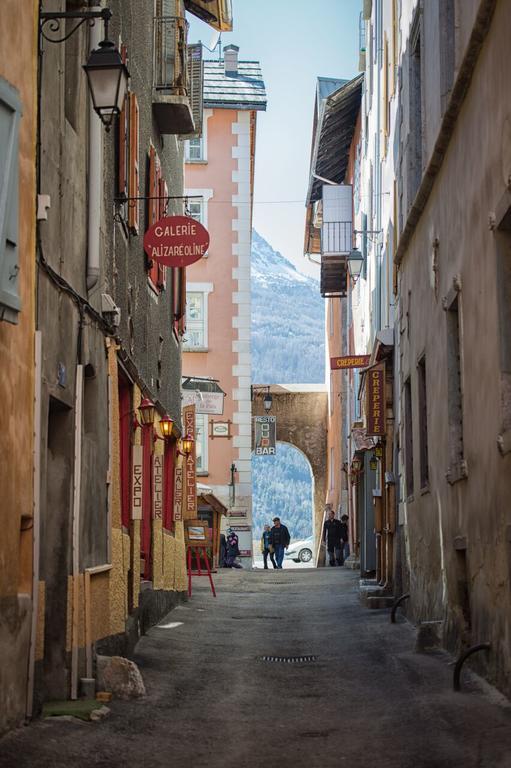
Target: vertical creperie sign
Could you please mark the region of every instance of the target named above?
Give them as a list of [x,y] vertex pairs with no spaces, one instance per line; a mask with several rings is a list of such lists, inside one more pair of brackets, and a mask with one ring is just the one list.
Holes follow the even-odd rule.
[[276,455],[276,416],[254,416],[255,424],[255,440],[254,451],[255,455]]
[[193,438],[192,448],[190,452],[184,459],[184,480],[183,519],[192,519],[197,517],[196,469],[196,449],[195,440],[196,436],[195,419],[195,405],[188,405],[183,410],[183,423],[184,435]]
[[369,436],[383,436],[386,432],[385,405],[385,368],[383,364],[369,369],[367,372],[366,393],[366,415],[367,423],[366,434]]

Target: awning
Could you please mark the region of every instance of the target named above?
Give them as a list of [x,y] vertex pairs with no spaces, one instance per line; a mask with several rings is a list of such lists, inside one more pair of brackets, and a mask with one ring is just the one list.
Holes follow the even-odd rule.
[[185,0],[185,8],[217,30],[230,32],[233,28],[233,20],[232,15],[231,0]]
[[313,151],[314,161],[311,166],[309,186],[306,204],[308,205],[321,199],[324,181],[317,178],[318,175],[336,184],[343,184],[347,168],[350,149],[360,108],[363,78],[362,73],[333,93],[327,100],[316,140],[317,144]]

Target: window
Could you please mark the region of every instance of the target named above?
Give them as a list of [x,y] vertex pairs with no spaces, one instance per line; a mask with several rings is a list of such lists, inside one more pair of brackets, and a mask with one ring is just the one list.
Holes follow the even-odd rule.
[[197,137],[191,139],[187,141],[185,149],[185,156],[187,162],[199,162],[204,160],[203,145],[203,137]]
[[196,467],[197,473],[206,473],[208,470],[208,416],[205,414],[196,414],[196,433],[195,437],[196,443]]
[[405,471],[406,493],[407,497],[412,497],[414,492],[413,463],[413,433],[412,410],[411,387],[410,377],[404,383],[404,392],[405,446]]
[[[161,165],[159,157],[154,147],[151,144],[148,155],[147,213],[146,226],[148,228],[157,221],[162,218],[165,212],[168,194],[168,187],[165,181],[162,177]],[[158,292],[162,290],[166,287],[166,267],[155,262],[150,262],[148,274],[151,286]]]
[[186,337],[184,345],[184,351],[205,351],[208,347],[208,295],[213,289],[212,283],[188,283],[186,287]]
[[426,359],[424,355],[419,361],[418,366],[418,395],[419,417],[420,447],[420,476],[421,488],[427,488],[429,481],[428,450],[427,411],[426,367]]
[[16,90],[0,77],[0,319],[16,324],[18,320],[18,313],[21,307],[18,284],[18,238],[19,216],[18,212],[19,198],[18,188],[19,174],[19,122],[21,114],[21,104]]
[[205,298],[203,293],[194,292],[192,293],[187,293],[186,316],[187,340],[186,347],[198,348],[202,349],[206,347],[205,310]]
[[409,190],[409,207],[412,204],[422,179],[423,150],[422,145],[422,91],[421,62],[421,18],[422,14],[418,11],[415,16],[412,26],[411,35],[411,40],[409,104],[410,114],[410,160],[409,165],[410,169]]
[[128,203],[128,226],[132,234],[138,234],[139,230],[139,199],[138,201],[139,193],[140,172],[139,163],[139,110],[137,96],[133,93],[128,93],[128,103],[127,101],[129,126],[127,141],[128,141],[128,155],[129,159],[128,178],[128,196],[130,199]]
[[203,201],[199,199],[194,199],[189,201],[187,206],[188,210],[188,215],[192,218],[201,223],[203,223]]
[[460,315],[460,299],[459,292],[455,290],[455,297],[452,301],[446,300],[447,332],[447,359],[448,409],[449,459],[449,467],[447,476],[448,482],[453,483],[466,476],[466,469],[464,460],[463,427],[462,381],[461,366]]
[[452,88],[455,66],[455,0],[443,0],[439,5],[439,23],[440,45],[440,89],[441,107],[442,115],[445,111]]
[[501,433],[498,439],[498,444],[502,453],[508,453],[511,449],[511,204],[511,198],[507,192],[503,202],[499,206],[502,210],[502,215],[499,214],[498,228],[495,232],[497,253],[497,290],[499,330],[500,386],[501,392],[500,398],[501,412]]

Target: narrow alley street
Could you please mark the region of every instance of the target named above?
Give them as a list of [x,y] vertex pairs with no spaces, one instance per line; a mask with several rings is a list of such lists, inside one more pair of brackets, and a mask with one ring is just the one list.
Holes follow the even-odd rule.
[[[360,765],[383,768],[505,768],[511,765],[511,708],[505,700],[471,674],[465,678],[463,693],[453,694],[451,658],[442,653],[424,654],[415,653],[415,630],[403,619],[391,626],[388,610],[368,610],[358,602],[358,574],[338,568],[258,572],[252,571],[223,572],[217,575],[218,598],[213,599],[206,579],[195,579],[193,599],[175,609],[140,641],[135,657],[147,685],[147,698],[129,702],[112,701],[110,716],[97,724],[57,720],[40,721],[10,734],[0,742],[0,768],[32,768],[146,766],[153,768],[182,764],[211,768],[242,768]],[[315,661],[279,663],[261,660],[261,656],[316,656]]]

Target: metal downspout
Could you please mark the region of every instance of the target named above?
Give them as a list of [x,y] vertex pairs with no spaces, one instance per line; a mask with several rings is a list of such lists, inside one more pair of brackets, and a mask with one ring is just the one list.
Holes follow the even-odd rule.
[[[103,148],[102,125],[100,120],[93,109],[92,100],[89,95],[89,131],[88,154],[88,204],[87,237],[87,274],[86,281],[87,291],[89,292],[98,284],[100,273],[100,231],[101,209],[102,173],[102,154]],[[90,29],[90,50],[97,48],[101,38],[102,26],[98,21]],[[89,10],[102,10],[99,5]]]

